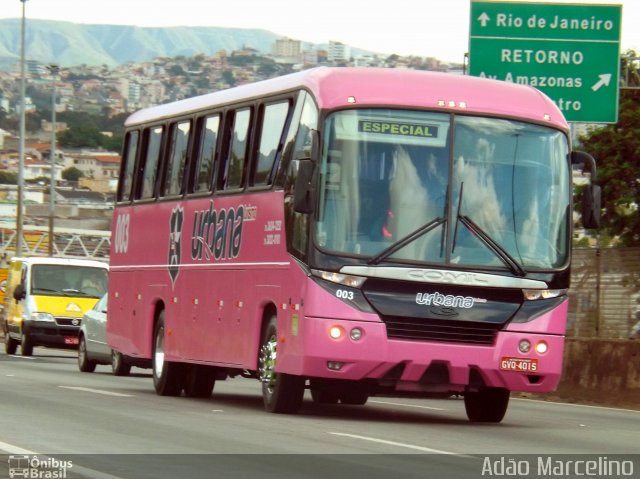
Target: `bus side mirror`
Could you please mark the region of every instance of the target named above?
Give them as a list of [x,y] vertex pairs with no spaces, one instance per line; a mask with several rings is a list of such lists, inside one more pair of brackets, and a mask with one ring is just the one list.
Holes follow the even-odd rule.
[[21,283],[16,286],[16,287],[13,292],[13,296],[16,301],[20,301],[24,299],[25,297],[25,292],[24,285]]
[[582,207],[582,223],[585,229],[596,229],[600,227],[601,196],[601,187],[598,185],[588,185],[583,194]]
[[315,201],[315,195],[316,165],[318,161],[319,151],[319,138],[317,130],[310,130],[311,144],[310,158],[299,159],[297,175],[295,181],[293,204],[294,212],[307,214],[312,213]]
[[571,154],[571,161],[572,165],[582,165],[584,171],[590,172],[591,182],[584,190],[582,202],[582,223],[585,229],[596,229],[600,227],[600,214],[602,205],[601,196],[601,187],[595,183],[597,179],[596,163],[594,158],[585,152],[573,151]]
[[314,204],[315,192],[313,181],[315,169],[315,163],[310,160],[299,160],[299,166],[295,183],[293,206],[295,212],[308,214],[312,213]]

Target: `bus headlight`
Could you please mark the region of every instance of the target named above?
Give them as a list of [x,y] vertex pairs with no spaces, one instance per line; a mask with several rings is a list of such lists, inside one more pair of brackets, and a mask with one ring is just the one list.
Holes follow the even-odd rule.
[[567,294],[568,289],[548,289],[544,290],[532,289],[523,289],[522,291],[525,300],[530,301],[554,298],[562,296]]
[[540,341],[535,345],[535,349],[538,354],[545,354],[548,350],[548,344],[544,341]]
[[337,340],[338,340],[342,339],[345,333],[344,329],[340,326],[331,326],[329,329],[329,335],[332,339]]
[[349,287],[354,288],[360,288],[366,279],[365,277],[356,276],[344,274],[336,272],[317,270],[313,269],[312,272],[315,275],[327,281]]
[[527,353],[529,352],[531,348],[531,344],[529,340],[525,339],[524,339],[519,342],[518,348],[521,353]]

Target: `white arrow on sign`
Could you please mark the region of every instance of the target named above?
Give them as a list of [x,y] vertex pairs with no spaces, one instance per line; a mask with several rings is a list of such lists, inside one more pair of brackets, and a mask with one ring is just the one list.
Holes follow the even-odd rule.
[[480,22],[482,27],[485,27],[490,19],[490,18],[486,12],[483,12],[478,18],[478,19]]
[[609,86],[611,80],[612,74],[600,74],[599,76],[599,80],[591,87],[593,91],[597,91],[598,90],[603,86]]

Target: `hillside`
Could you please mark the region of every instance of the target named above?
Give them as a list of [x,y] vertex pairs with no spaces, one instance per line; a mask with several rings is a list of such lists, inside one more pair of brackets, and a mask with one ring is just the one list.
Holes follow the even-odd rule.
[[[25,38],[27,60],[35,60],[45,63],[56,63],[64,67],[79,65],[106,65],[110,67],[129,62],[147,61],[157,57],[193,56],[200,53],[209,55],[223,49],[229,51],[250,47],[262,53],[269,53],[275,40],[281,36],[265,30],[215,27],[181,27],[159,28],[113,25],[93,25],[44,20],[28,19]],[[0,69],[5,70],[20,59],[20,19],[0,19]]]

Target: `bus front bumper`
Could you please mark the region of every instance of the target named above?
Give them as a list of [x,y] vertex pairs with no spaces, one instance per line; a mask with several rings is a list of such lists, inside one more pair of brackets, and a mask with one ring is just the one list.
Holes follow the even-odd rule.
[[[286,352],[279,359],[278,371],[304,376],[349,380],[368,380],[398,392],[421,393],[461,392],[488,387],[506,388],[511,391],[534,392],[547,392],[555,390],[561,377],[564,343],[564,336],[532,332],[498,331],[493,344],[481,345],[466,343],[388,339],[385,324],[380,322],[350,321],[305,317],[300,329],[301,337],[286,347]],[[352,334],[355,327],[361,331]],[[524,353],[527,344],[531,347]]]

